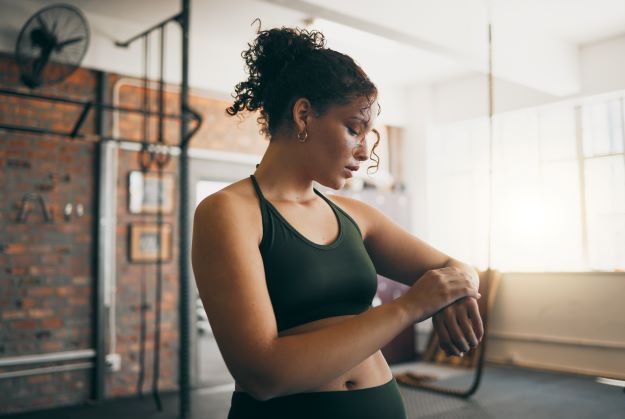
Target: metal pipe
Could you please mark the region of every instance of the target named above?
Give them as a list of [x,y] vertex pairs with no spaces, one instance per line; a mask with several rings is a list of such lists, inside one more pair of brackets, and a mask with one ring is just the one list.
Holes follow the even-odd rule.
[[[102,401],[105,397],[105,378],[106,374],[105,357],[106,353],[105,338],[106,325],[105,321],[107,317],[106,309],[104,303],[104,278],[100,270],[100,259],[97,244],[92,255],[92,271],[95,276],[95,291],[93,295],[95,311],[93,322],[93,343],[96,352],[95,359],[95,369],[92,378],[92,385],[91,396],[94,401]],[[101,201],[108,198],[102,193],[104,189],[100,188],[102,168],[101,156],[104,151],[105,143],[101,141],[94,147],[93,187],[95,192],[93,205],[95,221],[92,225],[93,243],[99,244],[101,240],[99,222],[101,215]],[[106,72],[98,71],[96,75],[97,84],[96,97],[96,102],[103,102],[108,91],[108,80]],[[108,129],[108,120],[100,107],[95,112],[95,135],[104,136]]]
[[[72,140],[82,140],[86,141],[90,138],[94,138],[94,135],[82,134],[78,134],[74,137],[71,137],[71,133],[62,131],[46,129],[43,128],[19,126],[10,124],[0,124],[0,129],[4,129],[12,131],[18,131],[38,134],[62,136],[71,138]],[[202,123],[202,119],[201,115],[195,113],[192,109],[187,110],[191,115],[192,118],[196,120],[196,125],[185,137],[182,141],[188,141],[199,129]],[[97,137],[104,141],[123,142],[129,142],[140,143],[137,140],[120,137],[101,136]],[[87,142],[96,142],[95,140]]]
[[[153,111],[146,111],[140,108],[121,107],[105,103],[91,103],[90,107],[99,108],[107,110],[131,113],[146,114],[152,116],[158,116],[162,115],[165,118],[172,119],[195,118],[193,115],[181,114],[161,113]],[[14,96],[58,102],[84,106],[91,102],[85,101],[54,96],[43,95],[23,92],[0,88],[0,94],[4,94]]]
[[11,366],[24,365],[48,362],[53,362],[93,358],[96,354],[95,350],[91,349],[84,350],[70,351],[53,353],[30,355],[11,357],[6,357],[0,358],[0,368]]
[[[150,109],[148,97],[148,82],[149,60],[149,55],[150,51],[149,46],[149,32],[143,35],[143,93],[142,97],[143,101],[143,110],[148,111]],[[143,116],[143,137],[142,144],[149,142],[149,119],[148,115],[144,113]]]
[[[193,132],[188,131],[187,122],[184,118],[180,124],[181,144],[179,185],[180,189],[180,211],[179,216],[180,234],[180,244],[179,271],[180,275],[179,288],[179,305],[180,309],[179,318],[180,327],[179,342],[179,386],[180,390],[179,417],[183,419],[190,417],[191,409],[190,370],[190,325],[189,282],[190,278],[189,271],[189,222],[188,218],[189,204],[189,169],[188,144],[191,136],[199,128],[199,124]],[[181,0],[182,10],[179,21],[182,32],[182,74],[180,104],[182,113],[189,111],[189,30],[190,0]]]
[[31,369],[7,372],[0,373],[0,379],[7,379],[11,378],[35,375],[69,371],[85,369],[92,369],[94,365],[91,361],[86,363],[70,364],[69,365],[55,366],[36,368]]
[[[73,139],[77,135],[92,105],[92,102],[88,102],[84,107],[70,135]],[[101,112],[101,109],[98,109],[99,112]]]
[[[159,112],[161,115],[164,111],[165,104],[164,95],[164,65],[165,43],[165,31],[166,27],[162,26],[160,29],[160,55],[159,78]],[[158,142],[163,144],[164,136],[164,119],[161,117],[159,117],[158,136]]]
[[135,36],[131,38],[124,42],[116,41],[114,45],[121,47],[127,47],[134,41],[146,35],[151,32],[164,26],[168,23],[175,20],[179,22],[181,19],[181,17],[184,12],[182,12],[167,19],[155,25]]

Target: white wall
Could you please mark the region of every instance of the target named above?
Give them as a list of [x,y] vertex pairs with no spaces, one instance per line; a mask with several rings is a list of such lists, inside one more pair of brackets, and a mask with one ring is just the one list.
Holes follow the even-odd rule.
[[625,379],[625,310],[621,301],[625,293],[625,274],[621,273],[508,273],[504,275],[498,290],[490,320],[490,329],[487,356],[488,360],[533,367],[562,370],[600,376]]

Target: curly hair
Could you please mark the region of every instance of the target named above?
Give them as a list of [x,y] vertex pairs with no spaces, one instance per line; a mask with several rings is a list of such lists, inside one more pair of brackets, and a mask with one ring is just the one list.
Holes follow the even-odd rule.
[[[233,95],[234,103],[226,109],[228,115],[233,116],[243,111],[253,112],[259,109],[260,113],[257,119],[261,133],[270,139],[284,124],[292,122],[291,111],[296,99],[304,97],[308,99],[317,115],[322,115],[331,105],[345,105],[358,98],[366,98],[367,104],[363,110],[369,109],[377,98],[378,90],[358,64],[349,56],[325,47],[326,43],[324,35],[320,31],[284,27],[260,31],[260,20],[256,19],[259,23],[256,38],[241,55],[245,61],[248,79],[237,84]],[[379,132],[373,130],[377,139],[370,153],[377,157],[375,169],[379,164],[379,157],[374,151],[380,140]]]

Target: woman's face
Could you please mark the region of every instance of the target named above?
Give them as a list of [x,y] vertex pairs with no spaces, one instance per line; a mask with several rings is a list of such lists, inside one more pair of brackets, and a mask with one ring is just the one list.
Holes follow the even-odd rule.
[[362,162],[368,159],[367,144],[366,138],[370,132],[375,121],[376,114],[370,108],[377,108],[375,103],[370,107],[365,97],[353,101],[348,104],[331,106],[322,116],[312,117],[308,124],[308,135],[310,158],[309,162],[314,163],[316,176],[315,180],[323,185],[337,190],[343,187],[347,178],[351,178]]

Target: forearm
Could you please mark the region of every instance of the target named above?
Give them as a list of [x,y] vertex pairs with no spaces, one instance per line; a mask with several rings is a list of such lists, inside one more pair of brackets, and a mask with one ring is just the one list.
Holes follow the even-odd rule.
[[328,382],[353,368],[384,346],[412,323],[409,313],[401,304],[394,301],[374,307],[363,313],[322,329],[306,333],[281,337],[277,338],[265,363],[267,375],[271,377],[271,389],[266,389],[263,395],[265,399],[306,391]]
[[470,276],[470,280],[475,290],[479,290],[479,276],[476,270],[472,266],[452,258],[445,264],[445,267],[454,267],[465,272]]

